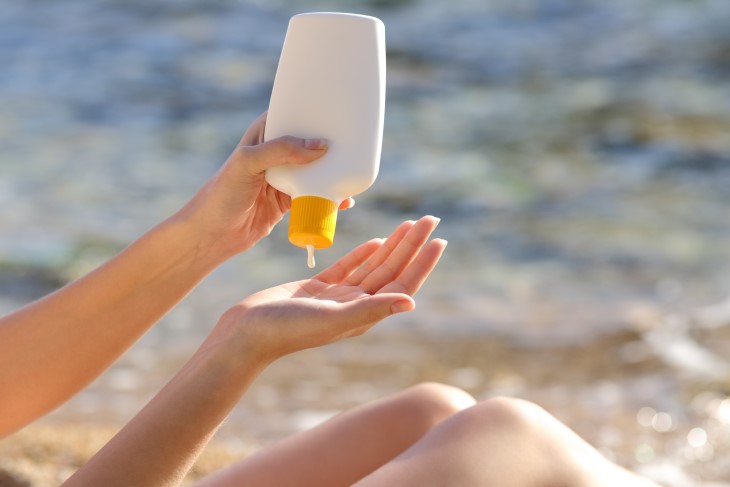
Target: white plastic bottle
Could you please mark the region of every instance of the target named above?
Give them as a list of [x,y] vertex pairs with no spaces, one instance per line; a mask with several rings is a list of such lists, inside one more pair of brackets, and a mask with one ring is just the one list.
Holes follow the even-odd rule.
[[322,158],[310,164],[278,166],[267,170],[266,179],[275,188],[290,195],[293,199],[289,227],[289,240],[295,245],[308,249],[310,267],[313,267],[313,250],[329,247],[333,243],[338,207],[347,198],[362,192],[371,186],[378,174],[382,140],[385,96],[385,52],[384,25],[378,18],[342,13],[308,13],[294,16],[290,20],[274,82],[264,135],[266,141],[286,134],[304,138],[326,138],[329,150]]

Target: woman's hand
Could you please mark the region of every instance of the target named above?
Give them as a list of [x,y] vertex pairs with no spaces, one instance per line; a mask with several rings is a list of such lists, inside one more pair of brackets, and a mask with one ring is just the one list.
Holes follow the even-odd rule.
[[[415,307],[412,298],[436,265],[446,245],[444,240],[436,239],[426,242],[439,221],[429,215],[416,222],[403,222],[387,240],[373,240],[362,245],[313,278],[272,288],[252,295],[225,313],[209,337],[179,372],[132,421],[99,452],[66,482],[63,486],[116,485],[155,486],[177,484],[210,437],[261,371],[273,360],[301,349],[319,346],[350,336],[361,334],[385,317]],[[98,330],[98,321],[105,324],[102,337],[108,335],[106,321],[87,320]],[[98,348],[99,336],[89,344]],[[57,374],[45,374],[57,381]],[[67,361],[55,360],[56,365]],[[161,438],[175,441],[157,441]]]
[[375,239],[360,245],[331,266],[311,279],[286,284],[253,294],[225,313],[211,336],[235,344],[237,353],[243,350],[268,363],[284,355],[300,350],[324,345],[346,337],[361,335],[381,320],[392,314],[413,309],[415,305],[412,298],[436,265],[446,246],[446,240],[434,239],[426,243],[439,220],[427,215],[416,222],[408,221],[400,224],[387,240]]
[[[301,139],[294,137],[285,137],[263,142],[266,113],[263,113],[247,130],[238,145],[221,168],[177,215],[184,220],[194,223],[195,233],[201,240],[199,248],[220,252],[227,258],[248,248],[270,233],[275,224],[279,222],[291,205],[291,198],[268,184],[265,179],[265,171],[270,167],[286,164],[307,164],[321,157],[328,149],[324,139]],[[349,199],[342,203],[341,208],[348,208],[354,203]]]

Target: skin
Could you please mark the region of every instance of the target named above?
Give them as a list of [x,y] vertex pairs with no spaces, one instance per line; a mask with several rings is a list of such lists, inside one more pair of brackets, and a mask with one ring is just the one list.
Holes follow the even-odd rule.
[[316,427],[290,436],[256,452],[252,455],[199,481],[194,487],[295,487],[305,485],[324,487],[349,486],[391,461],[425,436],[439,424],[453,415],[476,404],[474,398],[458,388],[438,383],[421,383],[399,392],[343,412]]
[[[285,137],[263,143],[264,114],[250,128],[221,168],[181,210],[148,232],[107,263],[82,278],[0,320],[0,436],[6,436],[59,405],[96,378],[214,268],[268,235],[292,204],[289,197],[265,183],[265,169],[282,164],[307,164],[322,156],[327,148],[325,140]],[[200,348],[162,390],[110,442],[63,484],[67,486],[179,486],[194,460],[254,380],[269,364],[291,353],[361,335],[388,316],[415,309],[414,296],[436,266],[447,244],[443,239],[430,239],[439,219],[427,216],[400,224],[388,238],[367,241],[312,278],[269,288],[247,297],[223,314]],[[526,414],[527,408],[512,403],[476,402],[461,390],[438,384],[425,384],[347,412],[314,429],[291,437],[200,482],[199,487],[317,485],[365,485],[602,485],[601,479],[639,486],[627,472],[608,462],[550,415]],[[342,203],[341,210],[353,206],[350,198]],[[328,458],[328,467],[323,469],[319,458]]]
[[[318,139],[306,140],[289,137],[261,143],[265,119],[264,115],[254,122],[225,163],[184,208],[154,228],[104,265],[80,279],[0,320],[0,389],[4,392],[0,405],[0,437],[5,436],[58,406],[98,376],[210,272],[227,259],[249,248],[269,233],[290,207],[290,198],[267,184],[264,178],[265,168],[281,164],[305,164],[317,159],[326,151],[326,142]],[[352,206],[352,200],[345,200],[341,208]],[[63,364],[63,374],[58,374],[58,364]]]
[[[64,485],[69,486],[105,485],[168,486],[178,485],[200,451],[253,381],[268,364],[285,355],[307,348],[322,346],[344,338],[359,335],[392,314],[414,309],[413,295],[436,264],[446,244],[438,238],[425,243],[438,221],[429,215],[415,222],[408,221],[400,225],[386,241],[372,240],[360,246],[314,278],[274,287],[249,296],[224,314],[208,338],[183,368],[151,402],[113,439]],[[362,269],[370,268],[370,272],[355,272],[362,264]]]
[[449,417],[402,453],[358,482],[353,487],[420,486],[485,486],[526,487],[610,487],[619,485],[627,487],[658,487],[657,485],[630,472],[609,461],[566,426],[537,405],[518,399],[497,397],[480,402]]

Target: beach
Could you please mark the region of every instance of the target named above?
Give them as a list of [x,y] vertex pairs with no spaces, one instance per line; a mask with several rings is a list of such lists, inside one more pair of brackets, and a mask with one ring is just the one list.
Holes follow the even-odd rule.
[[[681,485],[685,482],[723,479],[728,471],[730,402],[720,391],[722,386],[707,379],[689,384],[672,368],[651,354],[643,337],[649,323],[637,321],[635,329],[603,337],[587,346],[534,347],[517,345],[508,339],[468,337],[415,338],[410,333],[376,333],[321,349],[304,351],[277,362],[264,372],[223,426],[187,477],[189,483],[295,432],[310,428],[339,412],[423,381],[437,381],[462,387],[479,399],[500,396],[520,397],[533,400],[567,424],[609,458],[668,485]],[[105,392],[105,407],[90,409],[81,403],[87,391],[47,418],[0,442],[0,470],[16,483],[0,478],[0,486],[31,485],[38,487],[58,485],[115,434],[126,418],[111,406],[115,397]],[[728,342],[728,331],[706,337],[709,343]],[[679,398],[688,402],[679,415],[671,404]],[[99,418],[116,418],[118,423],[97,423]],[[126,410],[134,408],[127,397]],[[147,399],[140,397],[139,406]]]
[[[400,221],[431,213],[442,220],[434,236],[450,241],[444,258],[416,298],[416,310],[389,319],[362,337],[286,357],[265,371],[224,423],[190,480],[347,409],[426,380],[461,386],[479,399],[503,395],[532,399],[571,427],[609,458],[669,485],[730,485],[730,254],[727,206],[730,199],[730,55],[730,3],[723,0],[600,0],[358,1],[347,4],[352,11],[379,16],[385,23],[388,64],[385,130],[379,178],[351,210],[341,212],[334,246],[316,255],[320,270],[362,241],[387,235]],[[5,5],[0,11],[0,203],[0,313],[8,313],[92,270],[181,207],[220,166],[251,121],[266,108],[288,20],[294,13],[342,8],[332,2],[50,1]],[[218,268],[96,381],[38,423],[0,442],[0,485],[57,485],[138,412],[190,357],[224,311],[251,292],[311,276],[304,252],[288,243],[286,218],[262,243]]]

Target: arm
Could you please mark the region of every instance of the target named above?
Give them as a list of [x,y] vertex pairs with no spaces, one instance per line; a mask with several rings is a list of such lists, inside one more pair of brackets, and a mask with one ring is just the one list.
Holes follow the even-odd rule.
[[290,198],[265,183],[264,172],[270,166],[286,163],[307,163],[321,156],[326,148],[321,140],[307,141],[288,137],[260,144],[264,121],[263,115],[245,134],[240,144],[221,168],[187,205],[176,214],[156,227],[104,265],[88,275],[0,320],[0,437],[5,436],[62,403],[101,373],[215,267],[232,256],[250,247],[269,232],[290,206]]
[[65,483],[64,487],[95,485],[177,486],[204,445],[260,372],[272,361],[289,353],[334,342],[342,338],[362,334],[379,321],[394,313],[414,309],[412,298],[438,261],[445,247],[445,241],[436,239],[425,243],[438,221],[432,217],[425,217],[417,222],[407,222],[398,227],[387,241],[375,240],[365,243],[312,279],[284,285],[252,295],[224,314],[206,341],[177,375],[115,438]]

